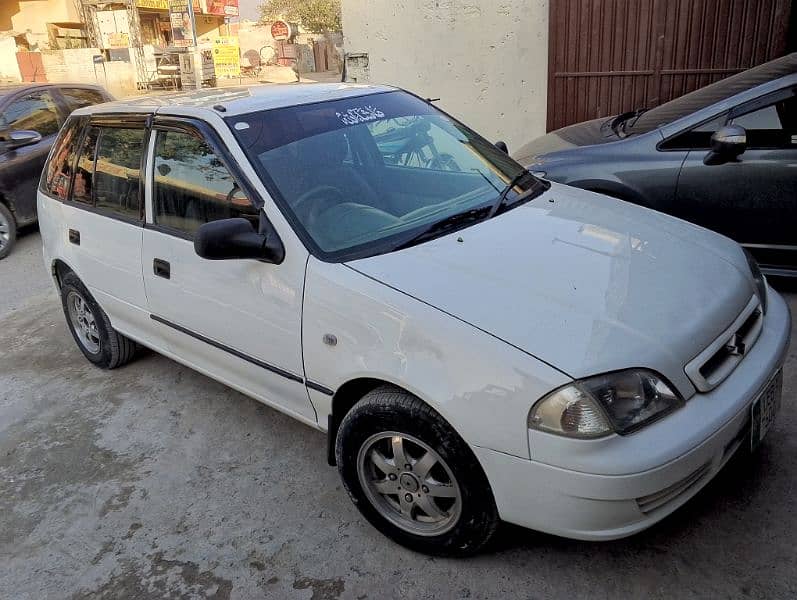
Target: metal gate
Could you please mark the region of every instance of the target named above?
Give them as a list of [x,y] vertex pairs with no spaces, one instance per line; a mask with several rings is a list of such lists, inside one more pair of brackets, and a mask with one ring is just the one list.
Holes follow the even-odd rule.
[[573,123],[616,114],[637,108],[654,106],[733,74],[782,55],[787,49],[792,0],[551,0],[550,10],[548,103],[547,124],[548,131]]

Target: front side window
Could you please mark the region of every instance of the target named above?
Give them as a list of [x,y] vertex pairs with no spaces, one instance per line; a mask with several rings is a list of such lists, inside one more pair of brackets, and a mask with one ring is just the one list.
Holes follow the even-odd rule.
[[733,117],[729,123],[745,128],[747,134],[747,144],[749,148],[783,148],[797,146],[797,95],[791,95],[790,97],[773,102],[773,103]]
[[46,137],[57,132],[59,128],[58,115],[55,102],[49,92],[42,91],[28,94],[12,102],[0,117],[0,130],[4,131],[25,130],[32,130],[38,132],[42,137]]
[[507,206],[547,187],[491,143],[422,100],[398,91],[258,112],[227,118],[228,124],[283,212],[315,253],[327,260],[343,260],[390,251],[417,240],[419,235],[443,233],[449,225],[461,227],[491,215],[495,200],[504,196]]
[[77,148],[83,128],[83,120],[73,117],[68,120],[55,144],[49,161],[46,166],[42,180],[43,191],[61,200],[66,199],[69,189],[69,185],[73,172]]
[[245,195],[223,163],[197,132],[162,130],[156,133],[154,168],[154,223],[192,236],[202,224],[217,220],[240,217],[248,219],[257,227],[259,212]]

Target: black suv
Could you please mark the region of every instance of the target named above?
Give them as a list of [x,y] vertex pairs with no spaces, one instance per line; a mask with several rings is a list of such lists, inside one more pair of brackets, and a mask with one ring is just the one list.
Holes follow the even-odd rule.
[[77,108],[113,100],[112,96],[101,87],[81,84],[34,84],[0,87],[0,260],[9,254],[16,240],[17,227],[36,222],[36,188],[47,156],[56,134],[68,115]]

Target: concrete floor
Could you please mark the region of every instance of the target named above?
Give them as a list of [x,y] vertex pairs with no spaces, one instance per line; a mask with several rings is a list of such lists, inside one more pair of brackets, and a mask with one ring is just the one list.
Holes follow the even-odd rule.
[[[736,457],[715,481],[678,512],[649,531],[627,540],[600,544],[570,541],[506,526],[490,550],[470,560],[435,559],[409,552],[385,539],[361,518],[341,488],[336,471],[325,464],[323,435],[152,352],[114,373],[98,370],[85,361],[68,334],[60,307],[38,257],[39,236],[35,231],[22,238],[18,251],[0,263],[0,597],[9,599],[74,598],[298,598],[318,600],[341,598],[626,598],[794,598],[797,594],[797,436],[793,435],[797,421],[797,344],[791,351],[785,373],[785,395],[782,413],[758,455]],[[797,314],[797,293],[788,294],[793,313]]]

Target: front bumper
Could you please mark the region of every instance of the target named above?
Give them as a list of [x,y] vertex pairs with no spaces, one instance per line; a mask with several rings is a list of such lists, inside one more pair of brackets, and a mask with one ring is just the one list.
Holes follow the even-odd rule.
[[[646,529],[684,504],[713,478],[741,445],[749,443],[750,406],[782,366],[789,345],[790,319],[787,305],[778,294],[770,290],[770,303],[761,335],[752,350],[724,382],[709,393],[695,395],[679,410],[658,422],[629,436],[613,436],[598,443],[566,439],[566,446],[555,446],[563,451],[568,445],[576,449],[567,457],[559,456],[560,461],[581,468],[564,468],[552,464],[553,452],[532,452],[533,460],[527,460],[481,447],[472,447],[490,481],[501,518],[514,524],[570,538],[589,540],[609,540],[625,537]],[[552,441],[560,445],[562,437]],[[544,442],[535,446],[543,450]]]

